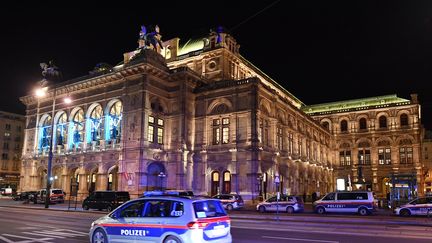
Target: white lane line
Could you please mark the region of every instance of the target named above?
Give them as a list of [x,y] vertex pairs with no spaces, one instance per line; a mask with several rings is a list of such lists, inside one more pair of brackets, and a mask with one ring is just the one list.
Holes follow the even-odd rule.
[[262,238],[274,239],[289,240],[301,241],[314,242],[332,243],[339,243],[339,241],[331,241],[323,240],[307,239],[296,238],[280,237],[266,236],[262,236]]
[[7,236],[17,238],[32,240],[29,242],[44,242],[44,243],[48,241],[53,240],[53,238],[46,238],[38,239],[22,236],[16,235],[6,234],[2,234],[3,236]]
[[[48,235],[44,234],[45,233],[30,232],[22,232],[22,233],[31,235],[42,236],[47,237]],[[49,235],[49,236],[49,237],[60,238],[64,238],[66,237],[55,235]]]
[[66,231],[78,234],[85,236],[88,236],[89,233],[88,232],[74,231],[76,230],[66,229],[58,229],[53,231]]
[[15,241],[10,240],[5,237],[1,236],[0,235],[0,240],[1,240],[7,243],[14,243]]
[[47,236],[51,237],[53,235],[57,236],[74,237],[78,237],[83,236],[82,234],[72,233],[64,232],[56,231],[58,232],[48,231],[44,230],[46,231],[39,231],[36,233],[45,234]]

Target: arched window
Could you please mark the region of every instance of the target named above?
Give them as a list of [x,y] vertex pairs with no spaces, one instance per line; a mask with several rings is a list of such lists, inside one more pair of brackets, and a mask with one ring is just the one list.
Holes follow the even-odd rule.
[[330,130],[329,127],[329,123],[326,121],[325,120],[322,124],[322,125],[326,130]]
[[231,175],[229,171],[225,171],[223,174],[223,188],[222,193],[227,194],[231,193]]
[[73,131],[73,144],[75,147],[79,147],[77,146],[84,141],[84,113],[82,109],[79,109],[74,115],[72,119]]
[[362,130],[366,130],[367,128],[367,123],[366,118],[361,118],[359,121],[359,129]]
[[386,116],[383,115],[379,117],[379,128],[387,128],[387,120]]
[[160,105],[159,101],[155,101],[151,103],[152,114],[148,116],[148,132],[147,136],[148,140],[150,143],[162,145],[164,141],[164,130],[165,124],[163,114],[164,114],[164,110],[162,106]]
[[109,111],[109,140],[115,140],[116,144],[120,142],[121,134],[121,124],[123,108],[122,104],[120,101],[116,101],[111,107]]
[[90,114],[89,118],[90,120],[90,141],[98,141],[103,138],[102,137],[103,131],[102,133],[103,125],[102,126],[103,119],[102,121],[103,115],[103,111],[101,106],[100,105],[96,105],[98,106],[94,107]]
[[402,114],[400,117],[400,125],[403,126],[407,126],[409,125],[408,120],[408,115],[406,114]]
[[67,141],[67,116],[65,112],[63,112],[59,117],[56,124],[56,140],[55,144],[63,146]]
[[39,145],[39,149],[43,151],[48,151],[49,147],[50,147],[52,130],[51,125],[51,116],[47,115],[41,118],[40,127],[39,133],[40,131],[39,138],[40,136]]
[[342,120],[340,124],[341,128],[340,126],[341,132],[347,132],[348,130],[348,124],[346,120]]
[[211,196],[213,196],[219,193],[219,189],[220,173],[217,171],[213,171],[211,175]]

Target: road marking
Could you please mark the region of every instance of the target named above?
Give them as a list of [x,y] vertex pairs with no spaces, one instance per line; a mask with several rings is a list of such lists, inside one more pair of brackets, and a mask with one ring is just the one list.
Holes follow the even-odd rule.
[[[42,233],[32,232],[22,232],[25,234],[35,235],[38,236],[44,236],[46,237],[47,235],[45,233],[41,232]],[[60,238],[65,238],[64,236],[50,235],[49,236],[49,237]]]
[[[52,238],[47,238],[37,239],[23,236],[7,234],[2,234],[3,236],[7,236],[12,237],[24,239],[30,240],[32,241],[24,241],[27,242],[46,242],[54,239]],[[21,242],[19,243],[23,243],[25,242]]]
[[322,240],[308,239],[294,238],[280,237],[266,236],[262,236],[262,238],[274,239],[289,240],[302,241],[315,242],[332,243],[339,243],[339,241],[332,241]]
[[0,236],[0,240],[2,240],[7,243],[13,243],[16,241],[12,241],[2,236]]
[[[32,238],[20,235],[4,234],[0,235],[0,242],[11,243],[29,243],[40,242],[47,243],[58,240],[58,239],[78,237],[88,236],[88,232],[83,232],[67,229],[58,229],[46,230],[21,232],[23,234],[31,235],[37,237],[43,237],[38,239],[36,238]],[[26,240],[17,241],[16,237],[17,238]]]

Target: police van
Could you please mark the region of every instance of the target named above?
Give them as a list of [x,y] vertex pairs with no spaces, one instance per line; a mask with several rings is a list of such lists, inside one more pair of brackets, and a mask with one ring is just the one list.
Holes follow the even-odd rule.
[[93,222],[90,229],[89,235],[91,243],[100,242],[106,243],[113,242],[159,242],[168,243],[195,242],[232,243],[232,237],[230,231],[230,219],[219,200],[204,198],[196,198],[173,196],[152,196],[150,197],[144,197],[126,202],[109,214]]
[[369,191],[353,191],[341,192],[332,192],[327,194],[322,198],[318,200],[313,203],[315,211],[319,214],[323,214],[327,212],[344,213],[358,213],[363,216],[371,213],[376,210],[377,206],[377,201],[374,197],[373,192]]
[[421,197],[423,198],[418,198],[414,200],[413,200],[406,204],[396,208],[393,212],[397,215],[403,216],[420,215],[425,215],[432,216],[432,197]]

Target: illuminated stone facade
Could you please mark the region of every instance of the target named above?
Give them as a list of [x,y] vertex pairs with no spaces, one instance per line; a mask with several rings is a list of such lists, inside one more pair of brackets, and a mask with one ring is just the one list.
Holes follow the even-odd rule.
[[391,95],[329,103],[314,105],[303,107],[304,111],[316,120],[332,134],[336,145],[334,153],[335,160],[335,179],[344,179],[347,185],[350,180],[352,189],[369,189],[374,191],[380,199],[390,197],[396,200],[406,200],[424,192],[423,185],[424,180],[421,156],[421,139],[420,106],[417,99],[417,95],[413,94],[410,100],[400,98],[395,95]]
[[[69,191],[71,177],[79,181],[79,198],[83,198],[92,190],[128,190],[132,197],[138,197],[143,191],[163,188],[193,190],[195,194],[239,193],[249,202],[279,191],[291,194],[310,195],[314,192],[326,193],[335,189],[334,168],[339,168],[339,145],[354,134],[341,134],[327,129],[315,120],[322,116],[309,116],[300,107],[306,107],[303,103],[239,54],[239,46],[233,37],[223,32],[212,32],[206,36],[181,44],[178,38],[165,41],[162,49],[156,47],[158,52],[146,47],[125,54],[123,64],[113,67],[101,65],[88,76],[69,81],[55,88],[50,86],[47,96],[41,98],[31,95],[20,98],[27,107],[27,125],[21,175],[21,190],[34,190],[46,186],[47,153],[51,139],[51,120],[54,99],[54,143],[53,176],[57,176],[52,185]],[[419,144],[415,135],[417,105],[405,104],[411,122],[413,134],[400,139],[390,136],[390,144],[410,140],[413,145]],[[332,129],[338,129],[337,121],[339,115],[344,114],[353,122],[357,112],[325,116],[331,118]],[[61,100],[70,95],[74,102],[68,105]],[[387,114],[393,125],[398,113]],[[361,111],[370,118],[377,111]],[[358,141],[351,138],[347,143],[353,147]],[[278,175],[280,180],[279,189],[274,182]],[[375,138],[371,138],[370,144],[380,142]],[[353,171],[353,166],[345,171]]]

